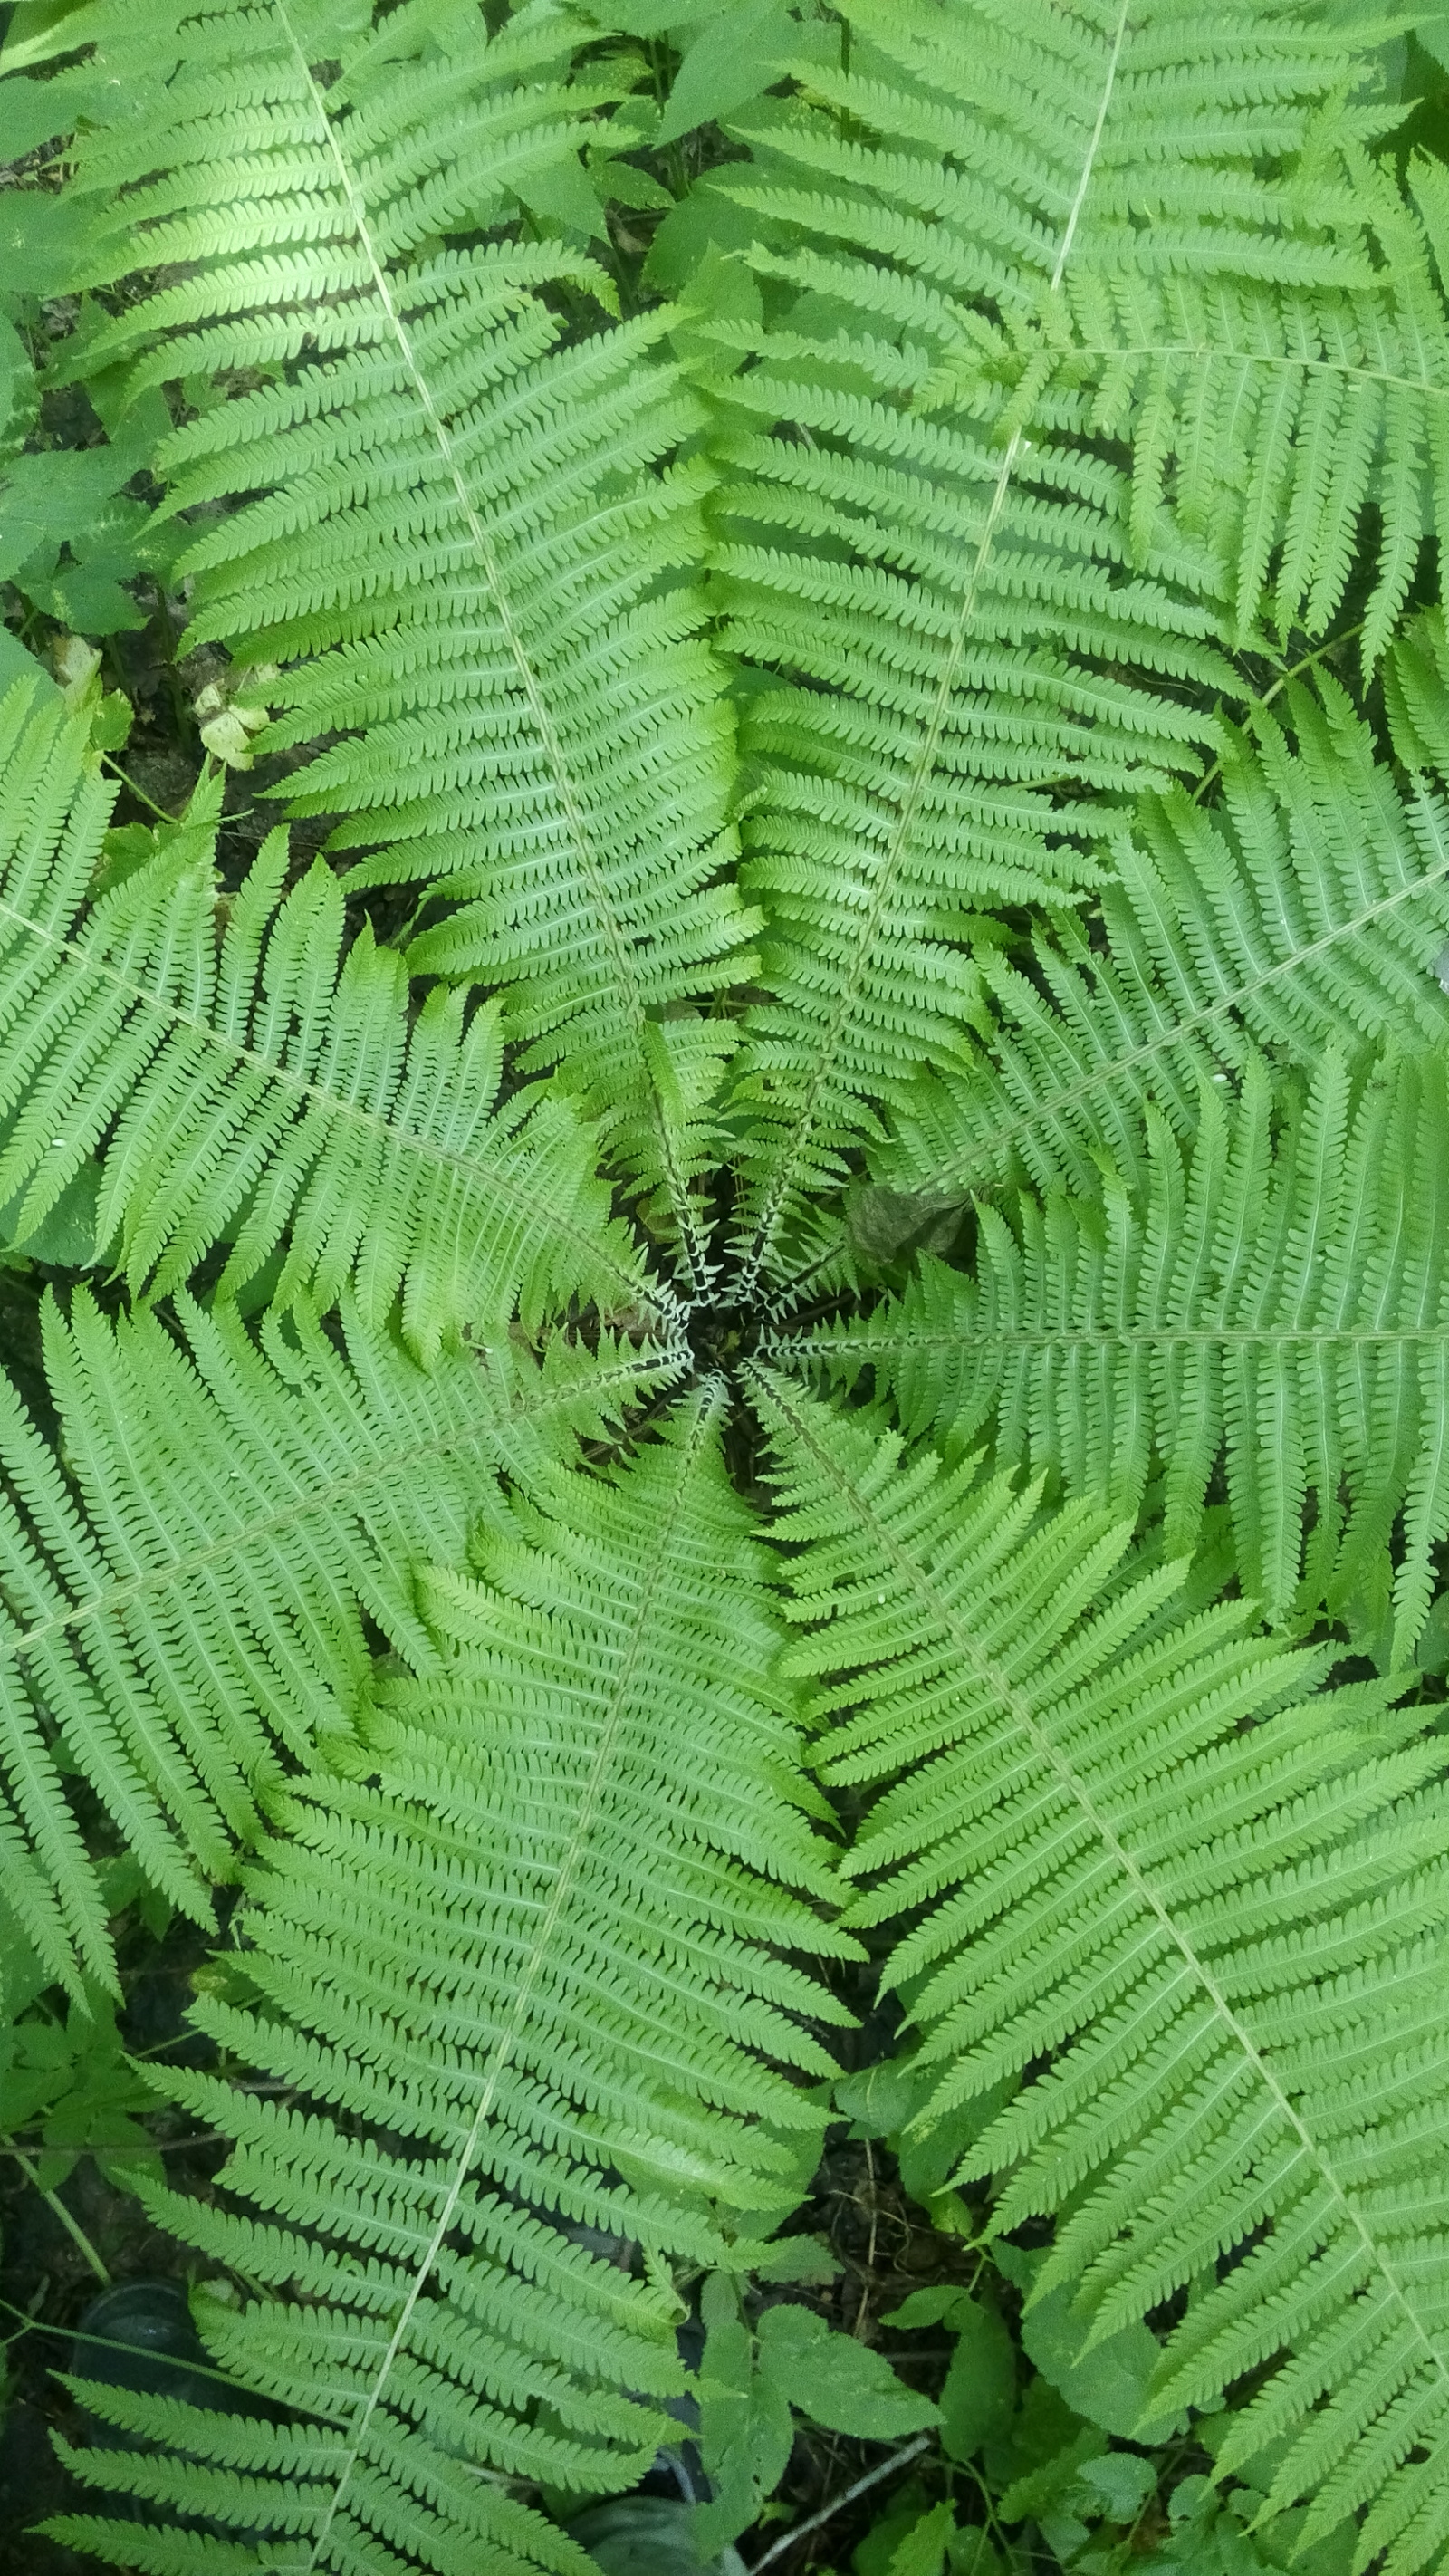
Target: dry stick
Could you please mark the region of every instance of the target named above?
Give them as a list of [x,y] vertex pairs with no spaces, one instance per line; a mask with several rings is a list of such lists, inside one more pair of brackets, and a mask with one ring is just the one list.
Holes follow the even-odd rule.
[[782,2537],[750,2565],[750,2576],[755,2576],[798,2541],[818,2528],[849,2504],[928,2448],[933,2438],[930,2433],[923,2433],[881,2462],[809,2519]]

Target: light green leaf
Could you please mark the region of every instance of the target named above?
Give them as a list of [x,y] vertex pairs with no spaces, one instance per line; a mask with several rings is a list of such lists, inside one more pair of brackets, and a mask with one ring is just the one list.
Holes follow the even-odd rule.
[[588,237],[607,239],[598,194],[577,157],[571,153],[518,173],[514,182],[519,196],[532,212]]
[[889,2562],[889,2576],[939,2576],[948,2545],[955,2531],[954,2512],[950,2501],[941,2501],[923,2516],[897,2541]]
[[926,2489],[919,2478],[912,2476],[893,2493],[853,2552],[851,2564],[856,2576],[888,2576],[896,2547],[929,2510]]
[[1159,2477],[1154,2463],[1136,2452],[1116,2451],[1103,2453],[1082,2465],[1079,2479],[1101,2502],[1101,2509],[1110,2520],[1129,2524],[1136,2519],[1148,2497],[1155,2492]]
[[23,681],[37,692],[40,700],[46,702],[59,695],[53,676],[25,647],[11,629],[0,624],[0,697],[17,683]]
[[[1022,2317],[1022,2344],[1029,2358],[1079,2415],[1113,2434],[1130,2438],[1138,2433],[1152,2380],[1162,2360],[1162,2347],[1145,2323],[1130,2325],[1084,2351],[1089,2327],[1072,2312],[1074,2286],[1065,2283],[1038,2300],[1027,2298]],[[1043,2257],[1024,2255],[1003,2243],[995,2249],[998,2265],[1026,2292]]]
[[656,139],[665,144],[698,126],[719,119],[761,93],[778,77],[777,63],[797,45],[797,32],[784,0],[738,0],[711,20],[685,51]]

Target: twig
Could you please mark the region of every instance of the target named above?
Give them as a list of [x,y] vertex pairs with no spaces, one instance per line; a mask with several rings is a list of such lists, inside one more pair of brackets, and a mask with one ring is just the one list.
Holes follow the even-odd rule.
[[872,2143],[867,2139],[865,2145],[870,2196],[870,2222],[869,2241],[865,2267],[866,2279],[853,2330],[855,2339],[861,2339],[868,2330],[869,2323],[868,2310],[869,2297],[876,2256],[878,2209]]
[[855,2482],[824,2508],[783,2536],[751,2563],[750,2576],[755,2576],[798,2541],[821,2526],[842,2509],[928,2448],[933,2438],[930,2433],[923,2433],[902,2447]]
[[7,2140],[7,2144],[28,2181],[50,2208],[104,2286],[112,2287],[111,2276],[102,2259],[79,2224],[56,2194],[41,2183],[37,2168],[24,2152]]
[[151,811],[166,822],[174,824],[181,819],[164,808],[133,780],[111,754],[102,751],[101,759],[121,780],[133,796],[149,807]]
[[[98,2335],[75,2326],[49,2323],[21,2309],[8,2299],[0,2296],[0,2309],[20,2318],[23,2322],[13,2335],[0,2339],[0,2349],[21,2339],[25,2332],[34,2332],[103,2351],[134,2356],[141,2347],[114,2336]],[[167,2353],[151,2346],[148,2353],[151,2361],[184,2372],[188,2378],[205,2378],[235,2392],[241,2385],[232,2374],[183,2354]]]

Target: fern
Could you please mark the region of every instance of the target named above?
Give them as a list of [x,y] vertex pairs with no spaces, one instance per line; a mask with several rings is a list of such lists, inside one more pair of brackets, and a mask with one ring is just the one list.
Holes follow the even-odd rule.
[[[1351,361],[1410,343],[1420,386],[1389,397],[1390,510],[1373,628],[1393,618],[1418,544],[1422,440],[1443,451],[1443,314],[1389,182],[1347,192],[1334,156],[1360,166],[1351,118],[1319,130],[1345,62],[1333,37],[1312,46],[1286,11],[1101,10],[903,14],[852,2],[850,70],[811,64],[811,99],[746,121],[763,167],[711,183],[757,221],[749,262],[774,291],[781,319],[725,390],[747,426],[725,438],[719,593],[728,639],[751,660],[808,682],[751,697],[746,742],[757,763],[745,881],[763,900],[772,1000],[755,1013],[743,1094],[759,1112],[749,1273],[790,1267],[773,1248],[796,1191],[818,1190],[908,1064],[958,1056],[974,990],[949,953],[970,905],[1050,901],[1090,881],[1102,801],[1186,767],[1215,727],[1181,708],[1180,682],[1234,688],[1202,637],[1257,641],[1258,591],[1281,518],[1280,609],[1289,615],[1311,574],[1331,614],[1379,432],[1381,392]],[[1088,392],[1069,350],[1081,318],[1119,338]],[[1185,303],[1203,353],[1152,344]],[[1235,576],[1214,545],[1234,500],[1245,524]],[[1182,490],[1173,514],[1157,492],[1170,455]],[[1395,267],[1370,251],[1371,216],[1385,227]],[[1091,436],[1135,443],[1130,472]]]
[[[1434,969],[1449,926],[1449,809],[1431,776],[1400,789],[1374,757],[1372,737],[1337,683],[1321,674],[1315,692],[1293,683],[1284,694],[1293,740],[1266,709],[1254,717],[1255,742],[1237,735],[1224,755],[1221,802],[1209,806],[1182,793],[1145,801],[1133,832],[1114,841],[1115,881],[1100,895],[1101,935],[1068,916],[1035,937],[1028,973],[988,946],[973,961],[1001,1017],[967,1070],[925,1079],[902,1091],[894,1134],[875,1162],[882,1183],[947,1198],[1023,1176],[1046,1188],[1090,1181],[1102,1150],[1129,1176],[1144,1171],[1143,1110],[1154,1101],[1181,1132],[1191,1133],[1204,1080],[1239,1072],[1254,1047],[1311,1066],[1327,1045],[1351,1051],[1365,1039],[1412,1049],[1444,1045],[1449,1009]],[[1413,639],[1402,658],[1422,689],[1428,677],[1423,642]]]
[[480,1479],[505,1460],[520,1468],[576,1429],[602,1431],[630,1389],[642,1394],[678,1370],[642,1351],[553,1352],[541,1375],[505,1343],[487,1355],[452,1351],[428,1374],[350,1314],[347,1361],[303,1313],[268,1329],[260,1352],[236,1319],[181,1301],[188,1355],[152,1317],[113,1326],[78,1292],[68,1324],[47,1316],[47,1368],[77,1495],[6,1389],[0,1458],[9,1491],[0,1523],[0,1704],[3,1708],[7,1898],[49,1972],[75,1987],[78,1966],[115,1981],[101,1905],[37,1715],[37,1703],[60,1713],[67,1760],[90,1782],[153,1881],[197,1920],[213,1919],[207,1881],[228,1875],[236,1840],[257,1830],[259,1801],[318,1738],[346,1732],[366,1665],[361,1616],[371,1617],[406,1658],[424,1650],[407,1567],[415,1555],[458,1550],[478,1507]]
[[1366,2505],[1358,2565],[1384,2549],[1395,2576],[1432,2556],[1449,2503],[1443,2255],[1422,2159],[1446,2116],[1442,2039],[1446,1809],[1437,1744],[1387,1722],[1382,1685],[1315,1694],[1333,1649],[1297,1654],[1258,1638],[1241,1603],[1164,1621],[1174,1568],[1112,1584],[1125,1533],[1090,1503],[1038,1524],[1033,1497],[918,1453],[761,1382],[781,1461],[781,1536],[797,1544],[794,1615],[812,1626],[791,1669],[832,1678],[815,1695],[816,1761],[826,1781],[879,1784],[846,1866],[869,1883],[844,1919],[861,1926],[916,1915],[889,1962],[935,2083],[923,2125],[1009,2077],[1025,2080],[972,2144],[959,2171],[1001,2176],[994,2228],[1055,2214],[1057,2239],[1032,2294],[1071,2283],[1086,2346],[1189,2290],[1186,2313],[1167,2335],[1144,2430],[1255,2375],[1217,2460],[1227,2470],[1278,2442],[1269,2509],[1308,2499],[1305,2546]]
[[[1435,269],[1449,210],[1438,163],[1416,165],[1413,209],[1363,148],[1395,123],[1394,109],[1369,97],[1341,105],[1353,73],[1341,37],[1273,0],[1210,10],[1170,0],[1060,12],[1047,1],[920,21],[872,0],[852,1],[847,22],[863,40],[849,78],[814,72],[812,87],[896,145],[891,193],[898,222],[962,205],[972,250],[949,280],[960,302],[924,399],[988,411],[997,385],[1011,388],[1013,426],[1078,427],[1131,443],[1133,559],[1146,562],[1164,504],[1180,529],[1213,550],[1241,644],[1266,608],[1279,630],[1326,627],[1339,609],[1370,502],[1380,523],[1365,607],[1362,657],[1370,668],[1392,633],[1428,522],[1443,530],[1448,499],[1449,349]],[[1068,207],[1071,256],[1061,258],[1055,219]],[[1077,177],[1090,135],[1091,183]],[[870,247],[889,247],[879,215]],[[926,156],[946,155],[944,182]]]
[[173,511],[270,487],[267,496],[202,526],[177,567],[195,586],[193,641],[219,636],[254,659],[294,661],[265,749],[340,731],[350,738],[310,763],[291,810],[345,814],[331,846],[374,846],[354,881],[422,880],[460,903],[417,944],[420,966],[508,984],[508,1025],[535,1065],[567,1060],[571,1088],[618,1111],[692,1244],[690,1120],[718,1070],[721,1036],[698,1018],[662,1020],[661,1008],[727,983],[750,923],[725,882],[728,731],[684,572],[698,552],[699,465],[654,471],[702,422],[701,405],[655,357],[656,317],[556,348],[561,325],[539,290],[563,284],[614,301],[596,261],[541,241],[448,246],[527,203],[576,216],[589,191],[575,156],[579,119],[611,95],[608,73],[568,81],[568,22],[542,9],[484,46],[474,18],[409,0],[368,39],[322,22],[314,41],[341,65],[330,84],[314,70],[311,4],[184,10],[153,61],[132,56],[132,12],[116,0],[100,47],[126,66],[131,115],[78,141],[74,202],[93,213],[73,281],[94,287],[137,267],[191,274],[132,301],[85,344],[86,370],[127,363],[131,397],[164,378],[245,366],[265,381],[175,432],[159,452]]
[[[1135,1517],[1154,1473],[1162,1477],[1163,1544],[1171,1554],[1192,1552],[1214,1468],[1224,1443],[1234,1552],[1244,1586],[1276,1617],[1353,1610],[1361,1633],[1378,1636],[1389,1579],[1388,1543],[1397,1514],[1406,1513],[1391,1658],[1406,1661],[1430,1604],[1436,1547],[1449,1531],[1442,1439],[1449,1353],[1449,1240],[1443,1196],[1443,1140],[1449,1127],[1442,1054],[1405,1059],[1362,1083],[1332,1054],[1306,1091],[1276,1091],[1261,1057],[1248,1059],[1239,1100],[1206,1087],[1187,1163],[1164,1115],[1147,1111],[1144,1186],[1136,1194],[1108,1164],[1090,1194],[1019,1195],[1008,1215],[988,1202],[977,1211],[976,1278],[962,1277],[926,1255],[907,1290],[868,1318],[828,1322],[810,1338],[811,1355],[848,1384],[870,1363],[911,1431],[936,1427],[958,1451],[994,1422],[997,1456],[1057,1474],[1073,1494],[1099,1494]],[[1300,1552],[1309,1497],[1314,1515],[1300,1581]]]
[[0,1103],[19,1110],[0,1157],[0,1202],[18,1199],[13,1237],[22,1246],[105,1137],[95,1230],[135,1288],[160,1296],[188,1277],[218,1240],[234,1238],[219,1284],[224,1296],[256,1279],[287,1237],[273,1302],[308,1294],[329,1305],[350,1280],[369,1321],[381,1325],[401,1288],[406,1332],[430,1356],[448,1329],[522,1312],[532,1322],[573,1294],[620,1309],[645,1292],[636,1253],[608,1218],[595,1141],[564,1104],[525,1090],[497,1107],[503,1048],[496,1009],[464,1017],[463,994],[436,990],[411,1022],[402,961],[364,931],[343,953],[343,895],[320,863],[279,903],[288,863],[285,832],[271,834],[235,898],[218,903],[211,864],[220,782],[150,860],[92,906],[84,901],[111,801],[59,709],[27,726],[23,685],[0,708],[0,760],[8,765],[0,828],[0,1033],[10,1052]]
[[[1190,0],[848,0],[844,11],[698,12],[675,105],[609,12],[440,0],[84,0],[53,75],[0,95],[12,137],[74,136],[6,236],[62,335],[40,382],[88,386],[113,444],[155,468],[147,561],[176,544],[192,622],[262,752],[309,754],[274,793],[330,834],[294,880],[283,830],[222,890],[210,769],[180,821],[108,839],[116,704],[83,679],[0,703],[0,1222],[5,1262],[48,1272],[37,1420],[0,1388],[0,1941],[76,2000],[118,1985],[94,1816],[163,1897],[209,1927],[218,1885],[242,1890],[193,2006],[217,2063],[153,2073],[160,2096],[231,2143],[210,2199],[142,2178],[149,2214],[196,2253],[196,2312],[241,2413],[85,2389],[120,2441],[74,2460],[113,2503],[55,2526],[64,2540],[135,2569],[587,2576],[568,2504],[638,2479],[689,2383],[675,2332],[703,2272],[716,2541],[788,2453],[791,2352],[832,2378],[824,2330],[750,2338],[739,2295],[813,2257],[780,2238],[817,2157],[863,1944],[906,2010],[907,2151],[992,2190],[981,2255],[1030,2219],[1081,2357],[1133,2323],[1157,2356],[1143,2439],[1220,2408],[1216,2467],[1409,2576],[1449,2534],[1442,2259],[1430,2157],[1444,2125],[1445,1772],[1430,1635],[1444,1603],[1449,649],[1429,534],[1447,532],[1442,171],[1393,165],[1379,66],[1287,0],[1207,12]],[[682,108],[724,86],[728,152],[683,199]],[[661,223],[643,271],[603,196]]]
[[[424,1584],[436,1650],[425,1672],[378,1686],[352,1767],[372,1779],[319,1784],[273,1801],[278,1835],[249,1874],[245,1940],[221,1992],[197,2009],[217,2039],[283,2074],[297,2102],[250,2101],[213,2076],[161,2079],[235,2139],[224,2203],[202,2222],[163,2189],[150,2205],[256,2284],[297,2289],[208,2316],[214,2349],[248,2381],[317,2417],[278,2446],[264,2425],[233,2428],[229,2463],[203,2470],[121,2452],[85,2463],[101,2482],[271,2534],[296,2533],[300,2565],[357,2564],[399,2542],[434,2563],[483,2547],[489,2566],[588,2567],[543,2522],[459,2465],[482,2444],[505,2471],[585,2492],[640,2475],[669,2431],[657,2401],[683,2389],[665,2256],[738,2269],[791,2207],[817,2153],[824,2106],[788,2082],[784,2067],[824,2077],[833,2062],[802,2022],[849,2018],[814,1978],[771,1956],[769,1945],[840,1957],[854,1947],[801,1899],[827,1897],[831,1880],[792,1797],[761,1551],[722,1473],[716,1429],[723,1389],[701,1389],[624,1479],[557,1478],[547,1504],[483,1534],[471,1580],[444,1570]],[[72,2542],[166,2565],[129,2530],[81,2516],[53,2526]],[[587,2245],[590,2232],[646,2248],[652,2277],[635,2280]]]

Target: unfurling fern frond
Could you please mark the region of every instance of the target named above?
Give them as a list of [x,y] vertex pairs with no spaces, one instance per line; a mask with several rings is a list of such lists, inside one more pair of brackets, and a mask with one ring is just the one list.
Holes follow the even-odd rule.
[[[572,1088],[646,1123],[645,1173],[666,1183],[688,1242],[690,1139],[672,1123],[717,1073],[724,1035],[698,1018],[660,1020],[661,1009],[729,982],[748,921],[731,886],[714,881],[730,851],[725,819],[731,727],[682,567],[697,557],[702,468],[666,461],[704,416],[659,352],[660,316],[558,345],[563,325],[540,289],[614,297],[605,272],[559,245],[480,236],[527,204],[600,219],[577,156],[583,118],[614,94],[607,70],[569,80],[570,22],[544,11],[486,41],[478,17],[407,0],[374,30],[310,49],[296,0],[182,10],[169,54],[124,120],[78,139],[73,201],[91,219],[75,282],[96,285],[142,266],[165,281],[127,303],[75,360],[86,371],[131,360],[130,388],[245,366],[264,380],[178,429],[158,457],[176,511],[226,495],[264,496],[203,524],[180,568],[196,585],[192,634],[297,666],[272,693],[289,710],[262,748],[345,732],[293,785],[292,811],[344,813],[332,845],[374,847],[358,877],[435,885],[465,905],[419,943],[418,963],[506,988],[508,1025],[538,1066],[566,1058]],[[109,53],[124,65],[134,10],[116,0]]]
[[0,1378],[0,1817],[7,1898],[50,1974],[74,1985],[77,1961],[102,1978],[113,1976],[101,1902],[56,1769],[56,1736],[152,1881],[197,1920],[210,1920],[208,1882],[230,1873],[235,1847],[258,1830],[258,1798],[318,1737],[346,1732],[365,1668],[364,1613],[411,1663],[427,1653],[407,1569],[419,1553],[457,1553],[502,1463],[519,1473],[678,1372],[665,1355],[602,1344],[598,1356],[559,1344],[541,1372],[505,1340],[491,1352],[442,1352],[430,1374],[347,1311],[348,1360],[303,1312],[265,1327],[260,1351],[236,1317],[178,1300],[191,1347],[188,1359],[154,1316],[109,1324],[79,1291],[68,1324],[49,1311],[46,1361],[70,1472],[67,1480]]
[[[1419,776],[1401,793],[1342,689],[1325,675],[1314,692],[1293,683],[1281,700],[1291,735],[1260,708],[1250,739],[1233,734],[1223,757],[1220,798],[1209,810],[1180,790],[1147,799],[1133,829],[1112,840],[1115,879],[1100,895],[1101,933],[1065,915],[1035,941],[1029,970],[982,944],[974,962],[1000,1016],[989,1050],[976,1051],[968,1069],[922,1078],[901,1093],[891,1140],[876,1156],[877,1179],[899,1190],[950,1199],[1025,1177],[1038,1188],[1094,1188],[1103,1153],[1133,1188],[1146,1181],[1144,1106],[1154,1101],[1180,1132],[1191,1132],[1205,1083],[1241,1069],[1254,1049],[1310,1068],[1331,1045],[1350,1053],[1365,1040],[1412,1048],[1449,1042],[1449,1001],[1435,969],[1449,931],[1449,808],[1439,784]],[[1422,647],[1411,660],[1426,699],[1430,685]],[[1437,707],[1442,758],[1449,698]]]
[[162,836],[155,856],[94,904],[86,897],[113,795],[83,759],[84,730],[57,710],[29,715],[23,684],[0,705],[0,1113],[11,1121],[0,1155],[0,1204],[16,1200],[13,1233],[21,1247],[99,1145],[104,1153],[95,1230],[134,1288],[159,1297],[187,1278],[215,1243],[230,1243],[220,1293],[240,1290],[286,1247],[272,1295],[331,1303],[350,1281],[363,1314],[380,1329],[400,1292],[408,1337],[427,1355],[462,1324],[505,1326],[518,1303],[531,1324],[575,1293],[618,1312],[645,1293],[639,1253],[609,1215],[595,1135],[563,1103],[526,1088],[499,1107],[502,1042],[496,1007],[466,1015],[463,994],[436,989],[411,1020],[405,966],[366,929],[345,949],[343,893],[320,861],[284,900],[286,832],[271,834],[237,896],[218,902],[211,863],[220,787],[200,791],[187,826]]
[[926,1257],[905,1292],[868,1316],[823,1324],[801,1346],[832,1378],[849,1383],[869,1364],[889,1388],[908,1432],[934,1428],[957,1454],[991,1425],[998,1459],[1058,1475],[1073,1496],[1100,1495],[1131,1516],[1160,1472],[1167,1554],[1190,1553],[1198,1537],[1205,1495],[1223,1449],[1239,1580],[1276,1620],[1327,1604],[1381,1637],[1391,1576],[1388,1549],[1397,1515],[1405,1515],[1391,1654],[1402,1663],[1423,1625],[1434,1583],[1434,1550],[1449,1530],[1449,1094],[1442,1052],[1411,1057],[1355,1084],[1343,1062],[1329,1055],[1310,1087],[1276,1096],[1262,1059],[1249,1059],[1240,1104],[1208,1085],[1188,1161],[1162,1114],[1148,1110],[1140,1193],[1107,1167],[1091,1195],[1020,1198],[977,1208],[974,1277]]
[[1252,2373],[1216,2462],[1231,2471],[1274,2442],[1270,2511],[1307,2499],[1302,2547],[1367,2506],[1356,2562],[1408,2576],[1437,2555],[1449,2516],[1449,2271],[1433,2164],[1449,2113],[1444,2017],[1449,1998],[1449,1812],[1441,1743],[1393,1725],[1382,1685],[1319,1690],[1334,1649],[1299,1652],[1258,1637],[1242,1603],[1172,1622],[1173,1569],[1123,1575],[1124,1532],[1091,1504],[1039,1521],[1032,1498],[917,1454],[761,1379],[761,1407],[778,1443],[796,1617],[812,1628],[789,1664],[816,1677],[817,1764],[827,1782],[880,1784],[848,1864],[868,1885],[845,1919],[865,1926],[912,1914],[889,1968],[936,2084],[921,2127],[1006,2080],[1022,2080],[969,2149],[957,2176],[999,2175],[994,2230],[1050,2214],[1057,2235],[1032,2295],[1071,2284],[1084,2347],[1189,2291],[1185,2315],[1169,2329],[1143,2421],[1158,2429]]
[[[159,2082],[236,2141],[216,2207],[159,2191],[154,2213],[255,2287],[244,2303],[198,2302],[211,2351],[245,2386],[309,2414],[279,2442],[271,2425],[176,2417],[173,2438],[207,2464],[90,2450],[84,2467],[100,2483],[291,2543],[299,2567],[392,2566],[397,2543],[430,2566],[589,2567],[479,2469],[578,2492],[629,2483],[670,2435],[658,2401],[684,2388],[674,2331],[682,2310],[660,2258],[742,2270],[792,2205],[817,2152],[826,2106],[782,2070],[824,2077],[833,2063],[803,2022],[849,2018],[815,1977],[775,1954],[855,1955],[816,1912],[833,1883],[806,1821],[761,1554],[718,1456],[719,1386],[688,1399],[658,1442],[610,1482],[574,1474],[474,1547],[475,1579],[439,1570],[423,1582],[437,1653],[416,1679],[380,1681],[347,1771],[275,1799],[276,1832],[249,1873],[239,1946],[194,2015],[231,2053],[284,2079],[288,2104],[236,2090],[218,2076],[167,2073]],[[71,2516],[52,2529],[140,2568],[170,2567],[167,2536]],[[98,2391],[98,2410],[124,2425],[127,2402]]]
[[[1345,31],[1289,0],[1094,1],[1065,10],[1048,0],[1019,0],[954,12],[902,9],[892,0],[850,0],[852,75],[816,71],[811,85],[839,111],[891,138],[897,222],[962,208],[973,254],[948,281],[958,300],[954,344],[940,358],[925,401],[988,410],[1005,383],[1022,428],[1072,426],[1132,446],[1131,532],[1136,559],[1146,562],[1163,510],[1218,557],[1237,640],[1247,642],[1265,606],[1282,633],[1300,622],[1321,633],[1336,613],[1373,504],[1379,549],[1366,604],[1363,655],[1370,668],[1391,634],[1428,525],[1449,526],[1449,337],[1430,248],[1446,236],[1443,169],[1419,164],[1416,213],[1364,146],[1389,132],[1399,117]],[[1056,218],[1068,207],[1074,227],[1070,261],[1057,262]],[[1093,133],[1091,186],[1079,188],[1077,155]],[[877,216],[876,248],[892,251]]]

